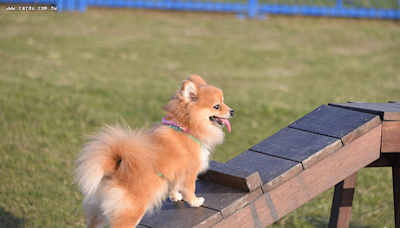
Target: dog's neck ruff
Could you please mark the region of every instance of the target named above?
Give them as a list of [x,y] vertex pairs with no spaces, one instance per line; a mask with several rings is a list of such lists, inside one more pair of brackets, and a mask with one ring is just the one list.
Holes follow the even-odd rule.
[[193,140],[200,145],[200,146],[204,151],[205,147],[203,145],[197,138],[190,134],[190,132],[187,128],[179,126],[178,124],[172,121],[166,120],[166,116],[165,118],[164,116],[161,123],[166,125],[171,128],[179,132],[184,132],[188,134],[184,134]]

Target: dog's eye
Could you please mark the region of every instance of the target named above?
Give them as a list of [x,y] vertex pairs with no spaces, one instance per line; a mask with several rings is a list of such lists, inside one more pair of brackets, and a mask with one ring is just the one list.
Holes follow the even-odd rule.
[[220,108],[220,105],[215,105],[213,108],[217,110],[221,109]]

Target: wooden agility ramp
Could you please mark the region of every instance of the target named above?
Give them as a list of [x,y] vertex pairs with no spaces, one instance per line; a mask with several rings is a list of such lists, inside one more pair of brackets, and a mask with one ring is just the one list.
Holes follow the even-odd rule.
[[203,207],[192,209],[185,202],[173,203],[168,199],[164,202],[160,211],[144,217],[138,227],[143,228],[214,227],[218,228],[251,227],[266,227],[330,188],[336,185],[329,227],[349,227],[351,208],[357,171],[365,167],[389,166],[393,168],[396,227],[400,227],[400,156],[400,103],[391,102],[389,103],[352,103],[323,105],[266,139],[225,163],[211,161],[210,168],[205,174],[201,175],[196,183],[196,196],[206,198]]

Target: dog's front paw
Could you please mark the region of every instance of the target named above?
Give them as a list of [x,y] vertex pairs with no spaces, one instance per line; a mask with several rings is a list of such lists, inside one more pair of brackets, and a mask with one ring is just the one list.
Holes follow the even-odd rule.
[[177,192],[170,192],[170,193],[169,197],[172,202],[177,202],[182,200],[183,198],[182,194],[180,192],[176,191]]
[[198,197],[200,198],[196,198],[192,201],[187,203],[191,206],[191,207],[196,208],[201,206],[201,204],[202,206],[205,200],[203,197]]

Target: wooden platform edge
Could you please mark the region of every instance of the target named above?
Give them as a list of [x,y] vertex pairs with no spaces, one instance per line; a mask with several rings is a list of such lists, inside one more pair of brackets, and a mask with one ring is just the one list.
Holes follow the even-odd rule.
[[268,226],[289,213],[307,202],[341,181],[379,158],[380,154],[382,129],[382,123],[376,127],[330,155],[303,172],[262,196],[253,202],[239,210],[235,213],[213,226],[218,228],[229,227],[263,227]]
[[227,164],[214,161],[210,161],[209,169],[204,173],[198,176],[199,179],[204,180],[237,189],[248,192],[253,191],[262,186],[262,182],[258,172],[248,173],[236,170],[232,167]]
[[375,114],[380,116],[381,120],[386,120],[399,121],[400,119],[400,104],[399,106],[397,102],[391,102],[387,103],[329,103],[328,105],[344,108],[362,112],[366,113]]
[[382,145],[381,152],[385,153],[399,153],[400,151],[400,121],[383,121],[382,136]]

